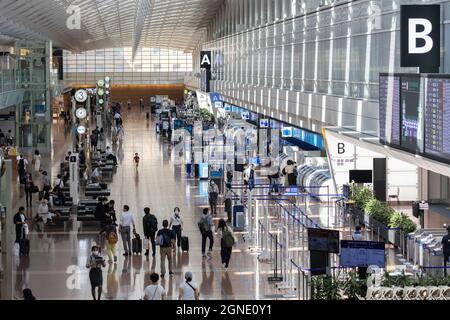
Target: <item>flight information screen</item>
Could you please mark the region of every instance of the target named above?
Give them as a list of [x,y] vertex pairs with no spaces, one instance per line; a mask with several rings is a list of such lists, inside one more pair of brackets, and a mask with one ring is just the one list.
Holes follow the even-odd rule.
[[420,77],[408,76],[402,76],[401,79],[401,141],[400,145],[408,151],[415,152],[420,149],[418,143],[421,138],[420,120],[421,106],[421,97],[420,93],[421,87],[421,81]]
[[400,77],[391,75],[380,75],[379,88],[379,118],[380,138],[380,142],[396,145],[400,145]]
[[450,79],[442,78],[428,78],[426,86],[427,91],[425,106],[425,154],[442,159],[450,160]]

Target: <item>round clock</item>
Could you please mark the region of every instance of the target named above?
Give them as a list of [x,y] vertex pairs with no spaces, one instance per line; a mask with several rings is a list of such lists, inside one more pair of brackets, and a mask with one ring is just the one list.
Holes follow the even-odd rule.
[[83,126],[81,125],[77,127],[77,132],[80,134],[84,134],[86,132],[86,128]]
[[87,91],[82,89],[78,90],[77,90],[75,94],[75,100],[80,103],[82,103],[86,101],[88,96]]
[[99,87],[103,87],[105,83],[104,80],[98,80],[97,84]]
[[104,90],[102,89],[98,89],[98,94],[99,96],[103,96],[104,94]]
[[99,99],[98,103],[101,105],[105,102],[104,101],[103,99]]
[[79,119],[84,119],[87,115],[87,110],[84,108],[78,108],[75,113],[76,117]]

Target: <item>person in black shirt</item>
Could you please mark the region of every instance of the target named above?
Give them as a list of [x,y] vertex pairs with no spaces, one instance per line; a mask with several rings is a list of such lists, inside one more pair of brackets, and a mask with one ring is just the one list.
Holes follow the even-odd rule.
[[[152,250],[152,255],[154,258],[156,251],[155,234],[158,229],[158,222],[156,216],[150,213],[150,208],[147,207],[143,209],[145,214],[143,218],[143,228],[145,237],[151,242]],[[146,247],[146,250],[145,255],[148,256],[149,254],[149,247]]]
[[444,259],[444,275],[446,278],[447,274],[447,263],[449,262],[450,254],[450,226],[447,226],[447,230],[448,234],[443,237],[441,242],[442,244]]
[[172,249],[175,245],[176,236],[172,229],[168,229],[169,224],[168,220],[163,220],[162,225],[163,223],[163,229],[159,230],[157,234],[157,243],[160,247],[161,277],[164,277],[166,269],[165,268],[165,258],[167,255],[169,271],[169,275],[173,275],[172,266]]
[[16,236],[16,243],[24,237],[24,226],[26,223],[27,219],[25,213],[25,208],[21,205],[18,212],[14,215],[13,220],[15,226]]

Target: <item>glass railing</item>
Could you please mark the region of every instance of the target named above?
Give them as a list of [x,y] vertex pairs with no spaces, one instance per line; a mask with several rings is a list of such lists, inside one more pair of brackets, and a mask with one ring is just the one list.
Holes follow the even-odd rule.
[[16,70],[12,69],[7,69],[3,70],[0,70],[0,93],[14,90],[17,88],[16,83]]

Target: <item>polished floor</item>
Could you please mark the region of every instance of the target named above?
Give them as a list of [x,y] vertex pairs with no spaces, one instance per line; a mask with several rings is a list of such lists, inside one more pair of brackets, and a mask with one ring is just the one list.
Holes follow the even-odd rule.
[[[201,255],[201,239],[197,225],[203,207],[207,206],[206,183],[186,177],[182,166],[176,166],[171,163],[171,147],[155,134],[154,123],[145,119],[136,107],[129,115],[125,114],[124,119],[125,135],[123,143],[116,150],[119,161],[119,166],[109,187],[112,191],[110,199],[115,199],[117,210],[127,203],[134,214],[137,224],[137,231],[142,235],[142,226],[143,208],[149,206],[160,222],[164,219],[168,219],[175,206],[179,206],[185,222],[184,233],[190,240],[190,253],[177,252],[174,256],[174,276],[163,279],[161,283],[166,290],[170,299],[178,299],[178,288],[186,271],[192,271],[194,280],[200,285],[201,299],[263,299],[267,296],[272,296],[277,290],[265,280],[269,274],[268,266],[259,264],[255,255],[250,253],[240,234],[237,246],[233,250],[230,266],[227,272],[223,270],[220,260],[220,244],[216,237],[212,259],[203,259]],[[20,299],[22,288],[30,287],[38,299],[91,299],[88,271],[85,266],[91,245],[98,241],[98,232],[93,228],[74,222],[67,224],[66,230],[37,232],[33,230],[30,235],[31,248],[30,257],[17,258],[14,279],[15,296]],[[159,253],[155,258],[142,256],[124,257],[121,240],[118,244],[118,264],[108,265],[103,271],[104,287],[103,299],[140,299],[143,295],[143,289],[150,283],[149,276],[152,271],[160,272]],[[51,156],[52,168],[48,168],[49,161],[43,161],[44,169],[51,169],[55,175],[60,161],[68,150],[70,141],[67,130],[59,123],[54,123],[54,150]],[[24,204],[23,191],[16,185],[17,195],[15,199],[17,204]],[[141,156],[141,163],[137,171],[133,164],[133,155],[137,152]],[[37,208],[37,200],[29,215],[35,215]],[[222,207],[218,216],[223,216]]]

